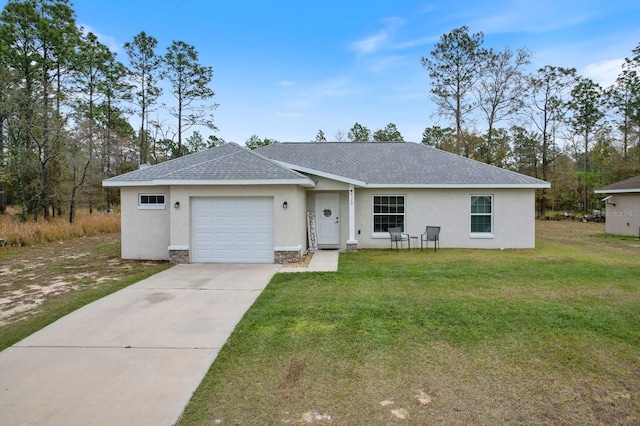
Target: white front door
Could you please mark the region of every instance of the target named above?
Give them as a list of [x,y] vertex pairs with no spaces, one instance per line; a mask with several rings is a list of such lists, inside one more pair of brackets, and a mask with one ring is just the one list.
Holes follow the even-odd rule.
[[316,193],[315,200],[316,225],[317,231],[317,243],[320,245],[340,246],[340,194],[336,193]]

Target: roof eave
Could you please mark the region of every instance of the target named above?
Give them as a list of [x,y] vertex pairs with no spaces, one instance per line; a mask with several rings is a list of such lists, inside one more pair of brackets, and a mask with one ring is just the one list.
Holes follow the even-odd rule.
[[629,193],[640,193],[640,188],[631,188],[629,189],[598,189],[594,190],[594,193],[601,194],[608,194]]
[[411,188],[434,189],[541,189],[550,188],[551,184],[544,182],[546,183],[534,184],[367,184],[366,188]]
[[153,180],[140,181],[110,180],[102,180],[102,187],[121,187],[128,186],[130,187],[135,186],[158,186]]
[[257,179],[213,180],[178,180],[160,179],[148,181],[112,181],[106,180],[102,182],[103,186],[108,187],[126,187],[149,186],[209,186],[213,185],[220,186],[260,185],[300,185],[306,187],[314,187],[315,183],[309,178],[303,179]]

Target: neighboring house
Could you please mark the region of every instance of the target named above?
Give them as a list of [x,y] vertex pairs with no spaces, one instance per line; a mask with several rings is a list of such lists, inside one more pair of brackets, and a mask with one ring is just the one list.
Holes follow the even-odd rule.
[[308,250],[307,212],[315,212],[315,241],[320,249],[390,248],[387,227],[398,226],[412,236],[419,236],[427,225],[441,226],[441,247],[480,248],[530,248],[535,246],[535,189],[550,187],[547,182],[478,162],[416,143],[310,143],[277,143],[251,151],[232,143],[105,180],[103,186],[121,187],[122,235],[122,257],[136,259],[168,259],[175,263],[194,262],[241,262],[284,263],[300,259]]
[[602,199],[606,204],[606,219],[605,232],[611,234],[633,236],[640,236],[640,176],[636,176],[595,190],[595,194],[606,194],[607,196]]

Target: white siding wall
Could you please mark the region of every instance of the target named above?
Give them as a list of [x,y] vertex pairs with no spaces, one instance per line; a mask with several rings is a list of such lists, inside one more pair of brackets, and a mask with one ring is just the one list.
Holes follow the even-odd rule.
[[[121,187],[121,252],[122,258],[127,259],[169,260],[168,248],[170,239],[169,234],[169,220],[173,204],[168,187]],[[166,210],[138,210],[138,194],[165,194]]]

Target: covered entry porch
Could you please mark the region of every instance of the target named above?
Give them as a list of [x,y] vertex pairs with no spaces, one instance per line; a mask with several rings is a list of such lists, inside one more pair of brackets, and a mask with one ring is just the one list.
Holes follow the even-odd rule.
[[[357,251],[358,245],[356,226],[356,214],[355,185],[351,183],[336,182],[321,178],[315,178],[319,180],[315,189],[307,191],[307,211],[315,214],[315,239],[318,249],[338,249],[352,252]],[[319,181],[327,181],[322,185]],[[319,186],[319,190],[314,190]]]

